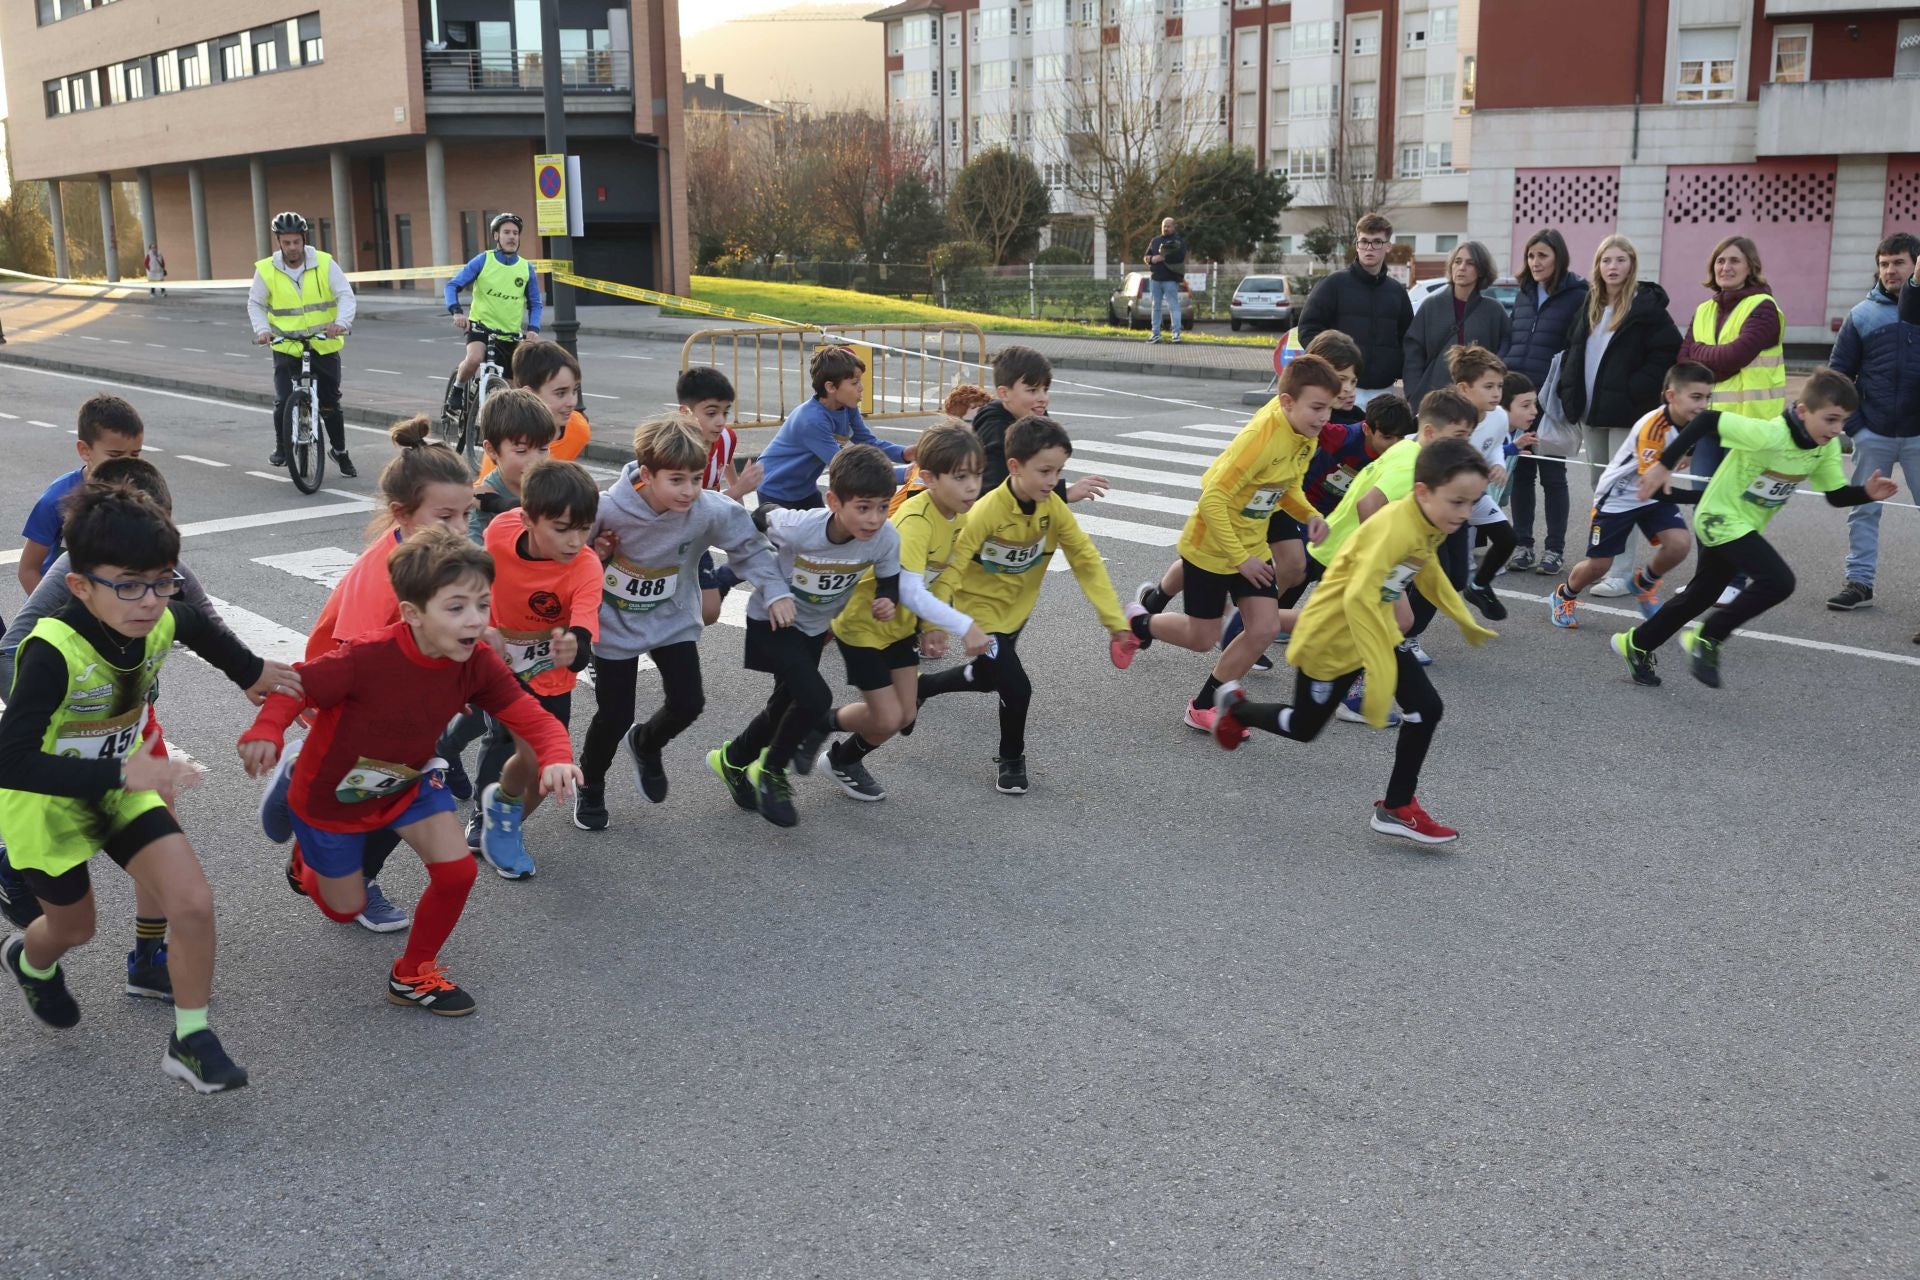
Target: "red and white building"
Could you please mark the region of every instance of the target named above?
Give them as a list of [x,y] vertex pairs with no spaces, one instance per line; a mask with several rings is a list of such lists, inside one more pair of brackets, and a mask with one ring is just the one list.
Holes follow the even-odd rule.
[[1478,95],[1472,120],[1469,231],[1508,269],[1534,229],[1554,225],[1566,235],[1578,270],[1586,275],[1597,242],[1616,230],[1634,240],[1642,279],[1660,279],[1682,324],[1704,296],[1710,248],[1725,234],[1751,235],[1786,318],[1788,341],[1825,343],[1871,284],[1874,246],[1894,230],[1920,231],[1920,6],[1869,0],[1480,0]]

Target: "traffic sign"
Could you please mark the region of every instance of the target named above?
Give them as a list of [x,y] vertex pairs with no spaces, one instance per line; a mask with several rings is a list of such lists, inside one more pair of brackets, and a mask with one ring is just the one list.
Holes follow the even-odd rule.
[[542,154],[534,156],[536,230],[541,237],[568,235],[566,157],[560,154]]

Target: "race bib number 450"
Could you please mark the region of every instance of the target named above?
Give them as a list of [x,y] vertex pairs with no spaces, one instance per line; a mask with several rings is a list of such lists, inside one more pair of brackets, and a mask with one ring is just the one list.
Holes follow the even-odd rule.
[[996,574],[1022,574],[1030,570],[1044,558],[1045,544],[1040,538],[1028,543],[1015,544],[989,538],[982,544],[978,559],[987,573]]
[[852,591],[870,566],[868,562],[845,562],[813,560],[805,557],[797,557],[789,579],[795,596],[808,603],[821,605],[832,604]]
[[603,582],[603,600],[614,608],[626,612],[650,612],[673,598],[676,592],[679,566],[650,567],[633,565],[616,555],[606,566]]

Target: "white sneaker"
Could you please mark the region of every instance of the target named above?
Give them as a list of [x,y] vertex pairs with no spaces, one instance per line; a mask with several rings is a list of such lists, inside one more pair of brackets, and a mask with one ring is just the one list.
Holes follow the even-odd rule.
[[1628,576],[1608,576],[1587,590],[1589,595],[1603,597],[1624,597],[1634,593]]
[[1741,593],[1739,588],[1730,586],[1722,591],[1715,603],[1715,607],[1726,608],[1733,604],[1738,598]]

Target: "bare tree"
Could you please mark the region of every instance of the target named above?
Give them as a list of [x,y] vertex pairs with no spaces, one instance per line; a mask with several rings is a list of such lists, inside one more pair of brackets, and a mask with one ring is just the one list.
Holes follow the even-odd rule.
[[1338,233],[1343,243],[1350,238],[1356,221],[1367,212],[1387,212],[1400,206],[1407,198],[1411,183],[1396,176],[1391,157],[1378,155],[1376,120],[1351,118],[1350,112],[1342,112],[1337,122],[1331,158],[1332,173],[1324,182],[1326,194],[1326,225]]

